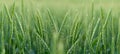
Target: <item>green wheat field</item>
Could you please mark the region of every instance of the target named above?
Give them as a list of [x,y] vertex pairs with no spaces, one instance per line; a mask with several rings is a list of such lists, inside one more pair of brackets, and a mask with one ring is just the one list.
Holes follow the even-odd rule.
[[120,4],[120,0],[0,0],[0,54],[120,54]]

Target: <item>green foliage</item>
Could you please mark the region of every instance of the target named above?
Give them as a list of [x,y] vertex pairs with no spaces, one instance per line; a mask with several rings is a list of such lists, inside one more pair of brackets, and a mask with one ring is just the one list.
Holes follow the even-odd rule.
[[22,0],[20,4],[16,4],[18,3],[14,1],[11,5],[4,4],[0,5],[0,48],[0,54],[120,54],[120,23],[119,14],[117,15],[114,13],[119,13],[119,11],[117,10],[118,12],[114,12],[114,9],[108,9],[106,10],[104,6],[97,9],[94,3],[93,1],[91,6],[90,4],[91,7],[83,8],[84,7],[79,8],[75,8],[71,6],[67,8],[64,7],[66,6],[61,6],[63,7],[59,9],[58,7],[54,6],[44,6],[37,8],[32,8],[36,6],[27,6],[27,4]]

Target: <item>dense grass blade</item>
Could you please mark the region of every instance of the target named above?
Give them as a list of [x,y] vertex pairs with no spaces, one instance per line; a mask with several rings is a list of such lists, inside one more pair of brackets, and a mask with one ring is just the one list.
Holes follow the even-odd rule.
[[40,38],[41,41],[43,42],[49,52],[50,52],[50,49],[46,42],[42,39],[44,38],[41,38],[42,37],[36,32],[35,32],[38,38]]
[[[8,25],[10,28],[10,33],[9,44],[12,45],[11,40],[12,42],[13,30],[13,21],[12,16],[11,16],[9,11],[7,7],[6,6],[5,4],[4,8],[5,6],[5,10],[7,14],[9,21],[10,24]],[[10,49],[9,52],[7,53],[10,53]]]
[[108,14],[103,25],[102,30],[102,39],[104,47],[105,53],[107,52],[106,45],[106,41],[105,41],[107,37],[105,35],[105,28],[109,18],[110,18],[111,10],[108,12]]
[[2,15],[1,21],[0,32],[1,30],[0,42],[0,54],[5,54],[5,50],[4,39],[4,23],[3,12],[1,12],[1,17]]
[[[69,54],[76,45],[78,42],[79,44],[79,42],[81,38],[80,37],[74,42],[76,43],[72,44],[72,46],[68,49],[67,54]],[[80,36],[82,36],[81,33]]]
[[69,12],[66,12],[65,16],[62,21],[62,23],[59,30],[59,34],[61,32],[63,25],[64,27],[65,22],[67,19],[67,17],[70,12],[70,10],[67,11]]
[[79,15],[79,13],[77,13],[74,18],[75,18],[73,21],[73,23],[70,30],[70,35],[72,39],[72,45],[75,41],[77,36],[78,30],[77,32],[78,27],[80,29],[79,25],[81,20],[82,19],[78,17]]
[[24,37],[24,30],[22,26],[21,21],[20,21],[18,16],[16,12],[15,14],[16,18],[18,23],[20,27],[21,32],[22,30],[22,34]]
[[100,22],[100,18],[98,18],[97,22],[93,30],[93,33],[92,34],[90,44],[92,41],[94,36],[97,29],[98,25]]
[[58,32],[58,28],[53,16],[52,17],[52,12],[51,14],[50,9],[47,9],[48,14],[51,21],[54,26],[56,32]]
[[115,35],[114,30],[115,32],[114,27],[114,18],[112,16],[112,27],[111,25],[112,29],[112,35],[111,48],[111,54],[115,54]]
[[118,29],[118,33],[117,42],[117,46],[118,54],[120,53],[120,19],[119,17]]

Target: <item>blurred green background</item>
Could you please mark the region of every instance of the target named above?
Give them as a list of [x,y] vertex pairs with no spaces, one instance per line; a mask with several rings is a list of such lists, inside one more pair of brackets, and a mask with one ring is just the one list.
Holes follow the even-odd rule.
[[[92,1],[93,2],[94,2],[95,9],[97,9],[101,7],[104,7],[106,9],[110,9],[111,8],[116,11],[117,9],[117,13],[118,12],[117,8],[118,10],[120,7],[120,3],[119,5],[120,1],[120,0],[23,0],[24,2],[25,7],[30,8],[28,7],[36,9],[36,8],[40,8],[43,7],[41,8],[46,7],[51,7],[55,9],[59,9],[70,8],[77,8],[90,9]],[[0,4],[6,4],[10,6],[11,5],[15,2],[17,5],[20,5],[22,0],[0,0]]]

